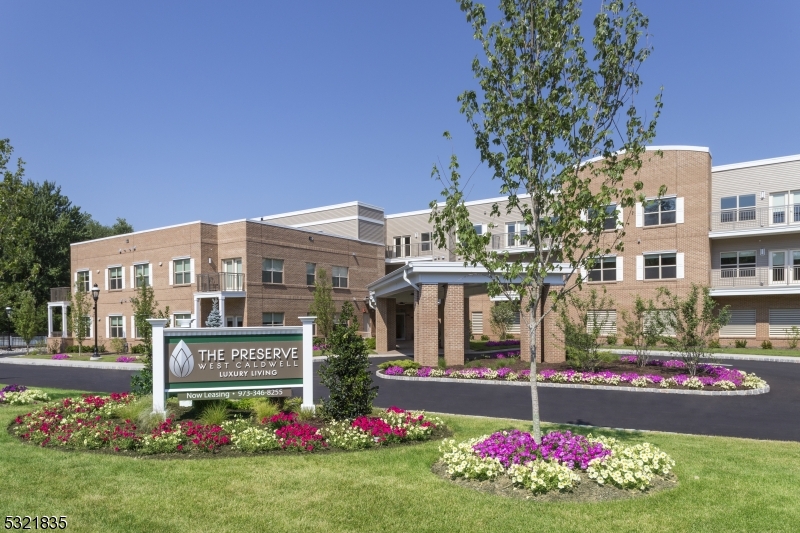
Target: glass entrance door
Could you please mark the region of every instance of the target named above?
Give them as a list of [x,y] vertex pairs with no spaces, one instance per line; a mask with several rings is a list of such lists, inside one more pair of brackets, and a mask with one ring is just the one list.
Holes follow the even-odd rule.
[[770,284],[783,284],[787,282],[786,269],[786,251],[772,251],[770,257],[770,264],[771,269]]
[[240,257],[235,259],[227,259],[222,261],[223,271],[223,277],[221,290],[234,291],[243,291],[242,260]]

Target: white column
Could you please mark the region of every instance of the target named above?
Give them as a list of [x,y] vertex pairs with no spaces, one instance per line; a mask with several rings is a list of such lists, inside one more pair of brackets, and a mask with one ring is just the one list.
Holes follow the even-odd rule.
[[302,365],[303,383],[302,387],[303,391],[303,398],[301,408],[305,408],[315,410],[313,394],[313,377],[314,373],[313,364],[313,337],[312,328],[317,316],[310,316],[306,317],[299,317],[302,323],[303,331],[303,342]]
[[200,299],[196,297],[194,299],[194,314],[195,322],[193,327],[199,328],[203,326],[202,325],[200,314]]
[[54,308],[49,305],[48,306],[47,316],[48,320],[48,337],[51,337],[53,334],[53,317],[52,313],[53,309]]
[[67,313],[69,306],[67,305],[62,304],[62,338],[66,338],[68,336],[67,317]]
[[222,320],[222,327],[227,327],[226,317],[225,312],[225,300],[224,296],[220,295],[219,302],[219,310]]
[[165,415],[166,396],[164,338],[164,328],[169,320],[165,319],[146,319],[152,325],[152,348],[153,392],[152,396],[153,400],[153,413]]

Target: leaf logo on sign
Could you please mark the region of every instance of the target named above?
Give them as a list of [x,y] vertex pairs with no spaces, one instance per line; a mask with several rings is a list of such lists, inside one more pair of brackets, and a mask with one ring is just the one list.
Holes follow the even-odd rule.
[[175,376],[181,378],[187,377],[194,370],[194,359],[191,351],[183,340],[181,340],[171,354],[169,366],[171,373]]

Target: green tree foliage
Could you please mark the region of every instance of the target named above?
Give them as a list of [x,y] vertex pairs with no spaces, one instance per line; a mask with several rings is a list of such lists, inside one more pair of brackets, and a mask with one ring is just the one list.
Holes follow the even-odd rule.
[[326,416],[338,420],[350,419],[371,414],[373,401],[377,394],[378,387],[373,385],[369,368],[368,349],[364,338],[357,333],[357,321],[351,302],[344,302],[340,318],[328,339],[331,353],[320,369],[321,383],[329,389],[329,398],[323,401],[323,410]]
[[88,239],[95,239],[134,232],[134,228],[123,218],[117,218],[115,223],[110,226],[106,226],[95,220],[91,217],[87,215],[87,227]]
[[218,305],[218,299],[214,298],[212,300],[212,308],[209,314],[205,323],[206,327],[215,328],[222,327],[223,323],[220,313]]
[[599,295],[597,290],[592,288],[584,298],[577,293],[570,293],[558,307],[559,318],[558,326],[564,334],[567,361],[582,370],[592,372],[596,371],[602,360],[599,339],[603,328],[608,321],[607,312],[613,308],[613,300],[607,297],[604,289],[603,294]]
[[520,309],[518,301],[509,300],[496,303],[491,309],[490,322],[492,329],[498,335],[501,340],[505,340],[508,334],[508,330],[515,320]]
[[692,284],[690,291],[684,298],[673,294],[668,289],[661,289],[670,311],[664,313],[666,327],[673,332],[675,336],[665,337],[665,341],[670,348],[680,353],[690,375],[696,375],[698,365],[704,361],[712,357],[711,344],[716,338],[720,329],[729,322],[730,318],[729,306],[725,306],[718,310],[716,301],[711,297],[709,288]]
[[46,323],[46,317],[44,307],[35,305],[37,304],[33,295],[30,291],[23,291],[19,299],[19,306],[13,313],[11,317],[16,331],[26,344],[26,352],[29,352],[31,340],[38,334],[42,333]]
[[[474,131],[476,146],[508,203],[493,205],[490,216],[512,215],[529,229],[513,238],[531,251],[511,259],[507,252],[494,250],[490,245],[498,224],[492,223],[484,235],[476,235],[468,210],[456,156],[452,155],[447,178],[443,178],[444,170],[435,165],[433,175],[443,183],[444,204],[431,203],[436,245],[450,248],[468,264],[484,266],[495,280],[488,286],[491,296],[505,291],[516,293],[525,304],[522,315],[531,340],[531,393],[534,439],[540,440],[539,408],[536,381],[535,339],[537,327],[564,293],[556,289],[539,316],[532,318],[530,310],[539,308],[547,275],[555,269],[569,281],[580,268],[591,268],[597,257],[622,248],[622,224],[604,235],[604,216],[586,216],[587,212],[603,213],[610,204],[631,208],[641,197],[642,182],[631,178],[640,168],[646,145],[653,139],[662,101],[658,94],[651,120],[647,123],[633,102],[642,82],[637,72],[652,50],[643,41],[649,21],[634,4],[616,0],[603,0],[593,22],[594,36],[585,41],[580,28],[581,0],[500,0],[500,21],[488,24],[485,7],[470,0],[458,0],[486,57],[474,59],[473,68],[481,93],[469,89],[460,95],[461,110]],[[554,267],[563,261],[575,269]]]
[[82,353],[83,343],[90,334],[93,319],[90,315],[93,308],[93,304],[89,292],[86,291],[84,284],[80,282],[75,282],[75,289],[72,293],[68,320],[73,337],[78,340],[79,350],[79,354]]
[[637,360],[638,366],[644,367],[649,360],[649,352],[662,338],[666,325],[664,321],[665,313],[657,307],[653,300],[644,301],[640,296],[636,295],[632,312],[622,311],[621,317],[624,323],[622,330],[625,337],[631,341]]
[[[136,296],[130,298],[137,335],[141,340],[145,350],[143,363],[144,369],[131,377],[131,391],[137,394],[152,394],[152,325],[146,320],[153,318],[165,318],[169,320],[170,309],[168,305],[164,310],[160,310],[154,296],[154,289],[146,283],[141,283]],[[168,321],[167,327],[171,326]]]
[[316,316],[316,335],[327,339],[330,335],[334,326],[335,308],[332,295],[332,286],[325,269],[318,269],[313,296],[313,300],[309,312],[310,316]]

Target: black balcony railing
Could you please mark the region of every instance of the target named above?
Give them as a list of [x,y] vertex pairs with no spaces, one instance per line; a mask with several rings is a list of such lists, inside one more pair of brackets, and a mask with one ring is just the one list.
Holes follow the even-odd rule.
[[71,300],[71,294],[70,287],[58,287],[50,289],[50,302],[62,302]]
[[229,273],[223,272],[221,273],[214,273],[200,274],[196,276],[196,291],[201,292],[234,291],[245,291],[245,275],[241,273]]

